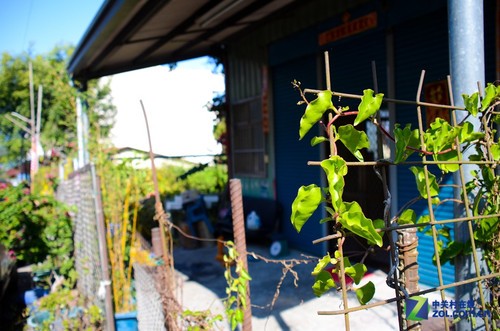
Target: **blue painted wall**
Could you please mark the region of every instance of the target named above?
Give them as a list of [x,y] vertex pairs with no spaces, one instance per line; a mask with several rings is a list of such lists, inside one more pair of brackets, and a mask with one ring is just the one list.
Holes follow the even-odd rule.
[[299,122],[304,110],[304,106],[297,106],[300,97],[298,92],[292,88],[291,82],[295,79],[301,81],[304,87],[316,87],[316,58],[312,56],[298,58],[292,61],[272,67],[274,106],[275,155],[276,159],[276,188],[277,198],[283,206],[283,232],[292,246],[319,255],[324,253],[322,246],[314,246],[311,241],[323,236],[324,225],[320,225],[321,214],[319,209],[303,228],[299,235],[291,224],[290,219],[292,203],[297,193],[298,188],[303,185],[315,184],[320,185],[320,168],[316,166],[307,166],[307,160],[320,160],[320,147],[311,147],[309,141],[313,134],[311,133],[299,142]]
[[[403,100],[416,100],[416,97],[421,71],[425,69],[425,84],[445,79],[449,73],[448,32],[448,27],[446,7],[439,10],[422,18],[416,18],[401,22],[394,27],[396,92],[396,98]],[[434,253],[433,238],[423,232],[419,232],[419,254],[418,258],[420,282],[431,287],[439,285],[437,269],[432,260]],[[397,170],[398,182],[397,181],[399,207],[418,196],[414,177],[407,166],[398,166]],[[416,106],[397,105],[396,122],[403,126],[407,123],[411,123],[413,129],[418,127]],[[439,207],[435,214],[436,219],[453,219],[453,207],[450,202]],[[454,282],[454,269],[449,263],[442,267],[444,284]],[[418,216],[428,214],[427,204],[424,200],[412,206]],[[453,190],[444,188],[439,196],[441,200],[453,197]],[[449,175],[444,182],[451,185],[452,179]],[[410,160],[419,161],[420,157],[414,154]],[[434,174],[439,175],[437,168],[430,168]],[[425,122],[425,108],[422,109]]]
[[[322,57],[325,49],[331,53],[332,90],[358,94],[362,93],[362,89],[372,86],[370,61],[375,60],[378,68],[379,89],[383,94],[387,90],[385,37],[387,33],[393,33],[395,57],[395,98],[403,100],[415,100],[421,71],[426,70],[425,82],[429,83],[446,79],[449,72],[448,41],[448,28],[446,0],[435,1],[425,0],[414,4],[405,2],[389,1],[383,5],[373,2],[350,12],[353,18],[374,11],[378,12],[378,28],[319,47],[317,40],[318,34],[342,23],[342,15],[333,18],[274,43],[268,49],[269,63],[272,74],[275,147],[276,192],[277,198],[284,206],[284,218],[283,231],[293,246],[321,254],[324,248],[312,246],[311,241],[323,235],[327,230],[316,223],[322,215],[314,215],[298,236],[289,221],[291,205],[299,186],[314,183],[321,184],[322,173],[320,169],[306,165],[307,160],[318,160],[326,155],[319,147],[311,148],[308,141],[312,136],[312,132],[302,141],[298,141],[298,123],[304,109],[295,104],[300,99],[289,83],[294,79],[301,81],[303,87],[324,88]],[[489,82],[495,80],[495,9],[494,2],[485,2],[485,31],[486,77]],[[438,285],[436,268],[431,261],[434,254],[432,238],[420,231],[419,259],[421,283],[431,286]],[[397,168],[397,191],[400,207],[418,195],[413,175],[404,165]],[[413,128],[417,128],[417,115],[415,106],[398,105],[396,111],[396,123],[411,123]],[[435,214],[438,220],[453,219],[453,203],[444,203],[437,208]],[[454,268],[448,264],[443,267],[444,284],[454,280]],[[428,212],[424,201],[412,206],[420,216]],[[441,190],[440,199],[444,200],[454,197],[450,186]],[[443,184],[451,184],[452,176],[443,178]],[[409,160],[421,160],[416,155]]]

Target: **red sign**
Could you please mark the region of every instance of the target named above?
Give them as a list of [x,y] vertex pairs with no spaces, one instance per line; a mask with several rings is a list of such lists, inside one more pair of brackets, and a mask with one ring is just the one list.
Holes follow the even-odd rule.
[[319,35],[318,40],[320,46],[357,34],[377,27],[377,15],[376,11],[366,15],[358,18],[354,20],[345,22],[341,25],[324,32]]
[[[424,85],[424,97],[426,102],[438,105],[450,105],[450,97],[449,99],[447,80],[437,81],[438,82],[429,83]],[[427,127],[429,127],[431,123],[435,121],[436,118],[440,118],[450,122],[450,111],[445,108],[436,107],[432,106],[426,106],[426,119]]]

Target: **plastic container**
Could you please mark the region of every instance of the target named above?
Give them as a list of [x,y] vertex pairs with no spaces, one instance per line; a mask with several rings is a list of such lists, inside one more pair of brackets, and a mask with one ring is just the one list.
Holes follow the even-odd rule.
[[115,314],[115,327],[116,331],[138,331],[137,311],[132,311],[134,312],[120,313]]
[[35,288],[31,290],[29,290],[24,292],[24,302],[26,306],[30,306],[31,305],[40,298],[47,295],[50,292],[46,289],[40,288]]

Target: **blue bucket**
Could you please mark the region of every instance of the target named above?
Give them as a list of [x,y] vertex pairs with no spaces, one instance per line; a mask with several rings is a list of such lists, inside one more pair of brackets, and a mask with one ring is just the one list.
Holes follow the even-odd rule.
[[115,314],[115,325],[116,331],[138,331],[138,326],[137,315],[136,311],[132,311],[134,312],[120,313]]
[[49,293],[49,290],[41,288],[35,288],[24,292],[23,298],[26,306],[29,306],[39,299],[45,296]]

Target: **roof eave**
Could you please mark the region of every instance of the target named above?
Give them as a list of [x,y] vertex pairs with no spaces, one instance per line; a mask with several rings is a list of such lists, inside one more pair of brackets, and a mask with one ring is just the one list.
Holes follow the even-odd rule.
[[[123,22],[123,18],[128,15],[130,9],[137,5],[137,1],[133,0],[107,0],[101,7],[86,31],[83,37],[77,46],[70,60],[67,68],[69,73],[75,80],[84,81],[98,77],[87,76],[84,71],[80,71],[85,67],[85,62],[89,60],[90,55],[98,53],[113,31],[113,27],[115,27]],[[79,73],[75,75],[76,71]]]

